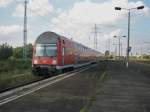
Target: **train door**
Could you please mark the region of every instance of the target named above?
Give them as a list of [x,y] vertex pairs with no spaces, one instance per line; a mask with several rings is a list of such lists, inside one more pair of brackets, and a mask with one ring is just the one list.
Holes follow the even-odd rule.
[[78,63],[79,56],[78,45],[75,45],[75,64],[79,64]]
[[64,65],[65,55],[65,47],[63,47],[62,50],[62,65]]

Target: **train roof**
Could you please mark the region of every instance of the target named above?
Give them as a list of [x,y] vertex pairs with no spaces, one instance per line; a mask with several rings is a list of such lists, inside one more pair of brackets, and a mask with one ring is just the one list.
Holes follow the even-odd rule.
[[37,38],[36,43],[43,44],[49,44],[51,42],[52,43],[56,43],[57,41],[60,37],[59,35],[53,32],[47,31],[49,32],[45,32],[43,33]]
[[100,53],[101,55],[101,53],[95,50],[84,45],[73,40],[67,38],[63,36],[57,34],[54,32],[48,31],[43,33],[37,38],[36,43],[39,44],[45,44],[56,43],[60,37],[62,37],[68,40],[75,42],[75,43],[84,47],[93,51],[94,52]]

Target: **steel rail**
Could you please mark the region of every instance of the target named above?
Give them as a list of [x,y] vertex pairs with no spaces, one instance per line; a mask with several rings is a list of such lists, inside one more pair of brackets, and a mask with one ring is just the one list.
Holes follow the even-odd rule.
[[24,96],[39,90],[48,86],[56,83],[65,79],[73,76],[86,70],[92,67],[96,66],[96,64],[86,67],[81,68],[70,72],[68,73],[61,74],[57,76],[53,77],[37,82],[21,87],[5,92],[0,94],[0,106],[1,106],[12,101]]

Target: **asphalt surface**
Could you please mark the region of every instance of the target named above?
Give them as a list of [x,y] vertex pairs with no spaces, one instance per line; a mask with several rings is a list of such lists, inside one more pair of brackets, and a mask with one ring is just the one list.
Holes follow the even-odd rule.
[[150,66],[148,65],[135,63],[131,63],[129,70],[121,63],[117,62],[108,62],[106,67],[106,63],[101,63],[97,66],[64,80],[33,93],[20,98],[16,100],[0,106],[0,112],[150,112]]
[[131,63],[128,70],[123,64],[117,63],[109,63],[108,65],[108,69],[107,73],[109,77],[103,84],[99,89],[97,93],[97,99],[90,108],[90,111],[88,112],[150,112],[150,66],[143,64]]

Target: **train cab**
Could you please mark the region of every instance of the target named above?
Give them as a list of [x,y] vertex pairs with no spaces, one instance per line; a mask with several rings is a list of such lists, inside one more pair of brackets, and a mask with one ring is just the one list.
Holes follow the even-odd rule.
[[58,54],[59,48],[58,50],[59,44],[59,37],[53,33],[49,32],[46,32],[42,34],[38,37],[34,46],[33,55],[32,66],[32,70],[34,74],[40,74],[38,75],[48,74],[52,73],[56,71],[56,66],[58,63]]

